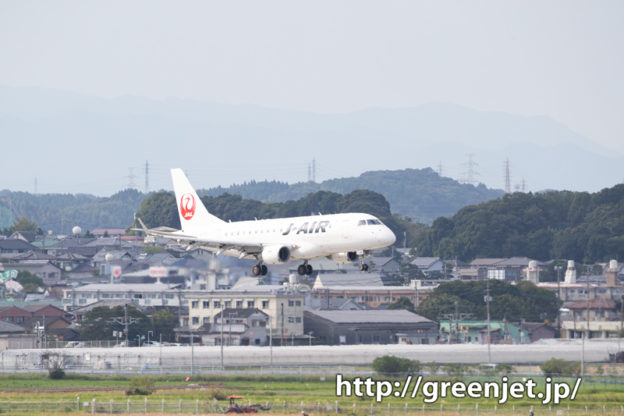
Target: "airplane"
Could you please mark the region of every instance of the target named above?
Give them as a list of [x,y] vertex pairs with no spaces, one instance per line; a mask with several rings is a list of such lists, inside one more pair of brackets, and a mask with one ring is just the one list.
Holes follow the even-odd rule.
[[[266,264],[280,264],[295,260],[304,261],[297,268],[298,275],[311,275],[314,269],[308,262],[312,259],[326,257],[338,263],[352,263],[373,251],[391,245],[397,240],[394,233],[378,219],[372,215],[360,213],[347,213],[246,221],[227,222],[209,213],[195,191],[182,169],[176,168],[171,171],[177,207],[182,230],[177,230],[158,228],[150,229],[138,218],[142,228],[138,229],[145,232],[147,236],[159,236],[187,242],[190,248],[198,247],[216,253],[247,259],[254,259],[258,262],[252,269],[253,276],[266,275],[268,271]],[[361,261],[360,270],[367,271],[369,266]]]

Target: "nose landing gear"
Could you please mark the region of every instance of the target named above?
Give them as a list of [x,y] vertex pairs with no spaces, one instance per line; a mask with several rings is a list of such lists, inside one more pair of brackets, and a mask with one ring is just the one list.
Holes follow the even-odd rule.
[[364,263],[360,264],[360,271],[368,271],[369,269],[369,268],[368,264]]

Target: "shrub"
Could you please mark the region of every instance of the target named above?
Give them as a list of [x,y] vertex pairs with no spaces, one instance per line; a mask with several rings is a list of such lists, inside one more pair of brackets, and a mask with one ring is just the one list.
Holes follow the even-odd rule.
[[383,356],[375,358],[372,364],[373,370],[380,374],[388,375],[393,374],[412,372],[416,372],[420,371],[420,362],[417,360],[413,360],[392,356]]
[[438,364],[438,363],[434,361],[426,364],[425,365],[425,366],[429,371],[432,375],[435,375],[438,371],[440,368],[440,364]]
[[63,379],[65,377],[65,373],[64,371],[59,364],[55,363],[50,369],[49,367],[49,378],[55,380]]
[[150,395],[154,390],[154,384],[150,377],[145,376],[141,376],[133,379],[131,384],[129,388],[126,392],[126,395]]
[[543,363],[540,367],[545,377],[560,376],[567,376],[578,375],[580,371],[580,362],[568,362],[564,360],[560,359],[553,358]]
[[222,400],[226,400],[228,398],[228,394],[225,391],[221,389],[209,389],[206,393],[207,397],[210,399]]
[[495,372],[499,374],[503,374],[506,375],[510,374],[513,370],[513,366],[509,364],[504,363],[500,363],[495,366]]

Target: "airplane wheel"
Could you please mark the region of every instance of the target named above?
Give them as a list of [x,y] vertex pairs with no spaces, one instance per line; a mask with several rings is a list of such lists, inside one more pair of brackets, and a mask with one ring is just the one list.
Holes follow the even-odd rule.
[[363,271],[368,271],[368,267],[369,268],[367,264],[363,263],[365,264],[361,264],[360,266],[360,270]]
[[261,265],[255,265],[254,267],[253,265],[252,272],[255,277],[256,276],[260,275],[262,271]]
[[306,265],[302,264],[303,265],[299,265],[297,270],[299,275],[305,275],[307,271],[307,269]]
[[268,269],[266,265],[262,265],[261,268],[261,275],[263,275],[263,276],[267,274],[268,273]]
[[307,264],[306,267],[306,272],[305,274],[307,275],[311,275],[313,272],[313,267],[309,264]]

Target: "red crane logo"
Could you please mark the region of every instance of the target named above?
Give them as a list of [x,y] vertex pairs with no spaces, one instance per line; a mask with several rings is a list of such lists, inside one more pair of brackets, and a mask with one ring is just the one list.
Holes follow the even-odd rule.
[[196,204],[194,196],[188,193],[183,194],[180,200],[180,208],[181,216],[186,220],[190,220],[194,216],[196,208]]

